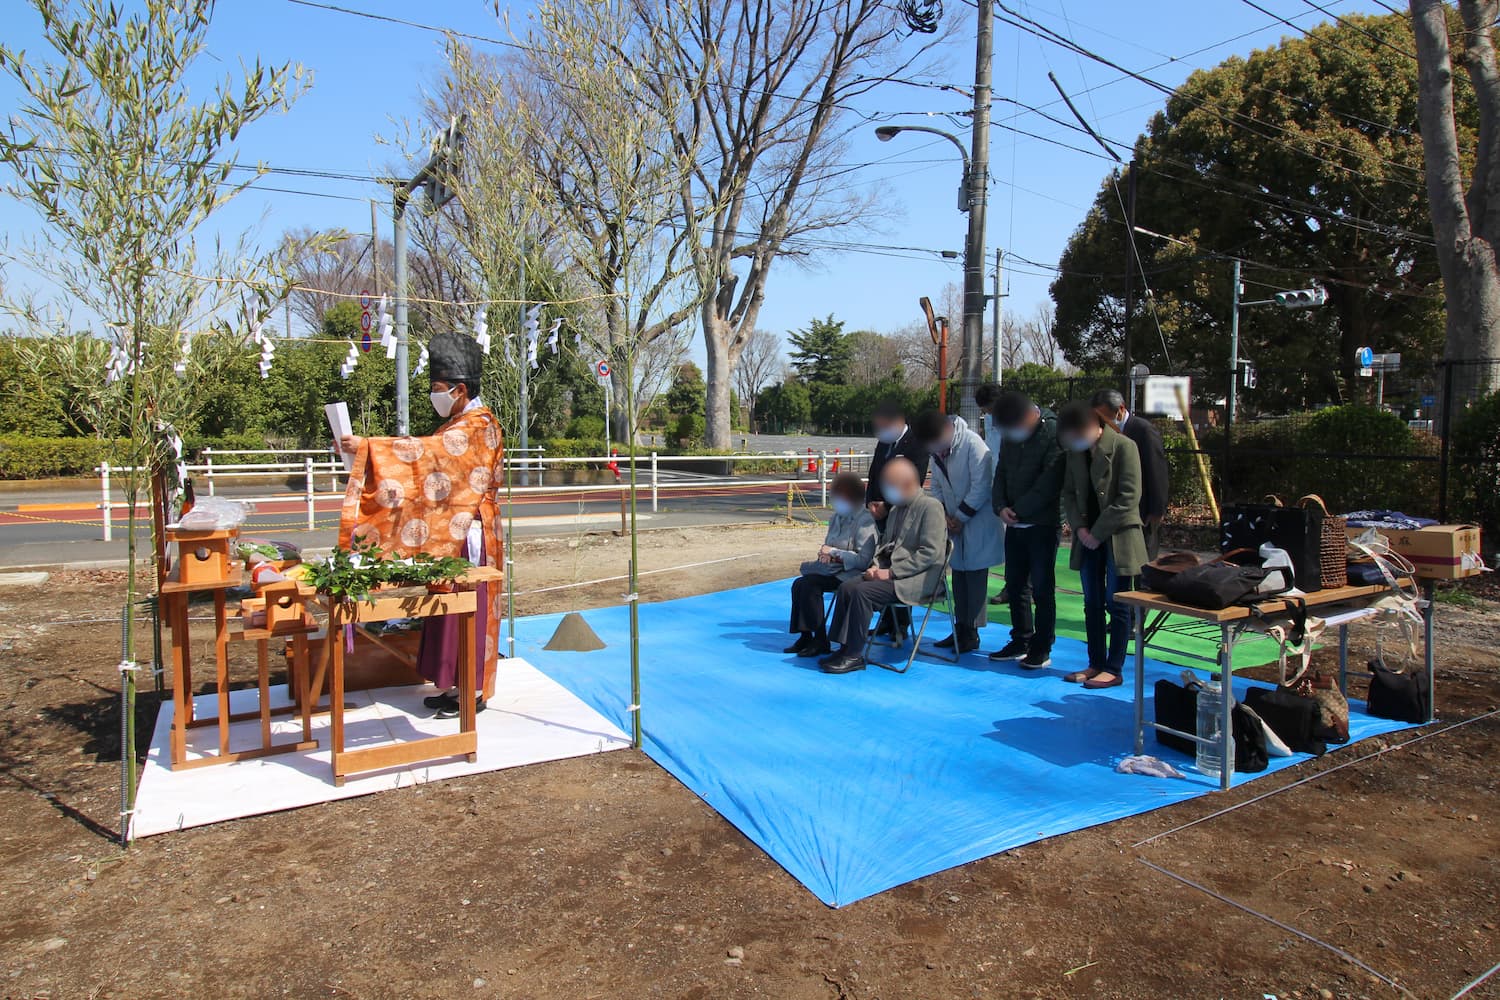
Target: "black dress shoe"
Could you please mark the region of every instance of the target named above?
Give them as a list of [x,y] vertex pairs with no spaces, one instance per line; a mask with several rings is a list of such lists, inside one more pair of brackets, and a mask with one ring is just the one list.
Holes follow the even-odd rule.
[[827,640],[821,641],[813,641],[807,646],[796,653],[797,656],[802,658],[823,657],[827,656],[831,651],[831,646]]
[[423,702],[424,706],[430,709],[438,710],[450,707],[457,709],[457,696],[450,692],[443,692],[434,696],[424,697]]
[[956,634],[950,634],[949,636],[934,643],[934,648],[945,649],[951,649],[955,648],[956,640]]
[[961,655],[977,651],[980,647],[980,641],[976,630],[973,634],[966,634],[957,641],[956,648],[956,652]]
[[783,653],[797,655],[806,655],[804,651],[812,647],[815,643],[813,636],[809,633],[803,633],[793,644],[783,649]]
[[866,665],[863,655],[840,653],[821,662],[820,668],[823,672],[831,674],[841,674],[864,670]]
[[[450,705],[441,708],[435,713],[434,718],[439,719],[451,719],[458,718],[460,714],[459,706],[455,697]],[[476,714],[484,711],[487,705],[486,700],[481,696],[476,696]]]

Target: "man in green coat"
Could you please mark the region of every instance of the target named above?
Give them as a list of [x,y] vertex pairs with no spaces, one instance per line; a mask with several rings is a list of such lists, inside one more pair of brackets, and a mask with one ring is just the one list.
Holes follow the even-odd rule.
[[1085,609],[1088,668],[1067,675],[1064,679],[1094,690],[1121,685],[1132,621],[1130,611],[1115,601],[1117,592],[1131,589],[1143,563],[1148,559],[1140,509],[1142,474],[1137,445],[1107,425],[1086,402],[1076,401],[1064,406],[1058,414],[1057,436],[1066,453],[1061,505],[1072,533],[1070,566],[1080,573]]

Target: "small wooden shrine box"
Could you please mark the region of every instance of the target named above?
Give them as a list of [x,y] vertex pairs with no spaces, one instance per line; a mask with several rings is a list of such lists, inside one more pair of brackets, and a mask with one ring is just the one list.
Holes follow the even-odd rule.
[[168,540],[178,545],[176,565],[177,579],[181,584],[193,586],[227,580],[238,570],[231,565],[230,545],[238,533],[230,530],[188,530],[168,527]]

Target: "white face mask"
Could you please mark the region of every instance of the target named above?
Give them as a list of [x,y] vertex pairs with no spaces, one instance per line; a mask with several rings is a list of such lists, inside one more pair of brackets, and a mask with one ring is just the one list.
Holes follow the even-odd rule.
[[893,444],[900,439],[903,432],[903,428],[891,427],[883,427],[876,430],[876,438],[878,442],[885,444]]
[[444,392],[431,392],[430,397],[433,408],[440,417],[447,418],[452,412],[457,401],[452,394],[453,390]]
[[906,505],[911,499],[898,488],[886,484],[882,484],[881,493],[888,504],[898,507]]
[[842,497],[834,497],[831,502],[832,510],[837,514],[844,516],[851,514],[855,510],[855,505],[847,499]]
[[1032,433],[1032,429],[1024,427],[1009,427],[1001,429],[1001,433],[1004,440],[1015,443],[1020,443],[1028,440]]
[[1071,437],[1067,440],[1067,448],[1075,452],[1086,452],[1091,448],[1094,443],[1092,439]]

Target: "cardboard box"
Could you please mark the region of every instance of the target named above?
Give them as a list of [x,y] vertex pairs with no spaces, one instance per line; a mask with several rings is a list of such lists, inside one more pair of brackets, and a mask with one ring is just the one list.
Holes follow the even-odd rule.
[[[1425,579],[1458,579],[1479,575],[1483,564],[1480,527],[1468,524],[1439,525],[1413,530],[1375,530],[1387,539],[1392,550],[1407,558],[1416,569],[1416,576]],[[1346,528],[1347,537],[1355,538],[1366,529],[1351,527]]]

